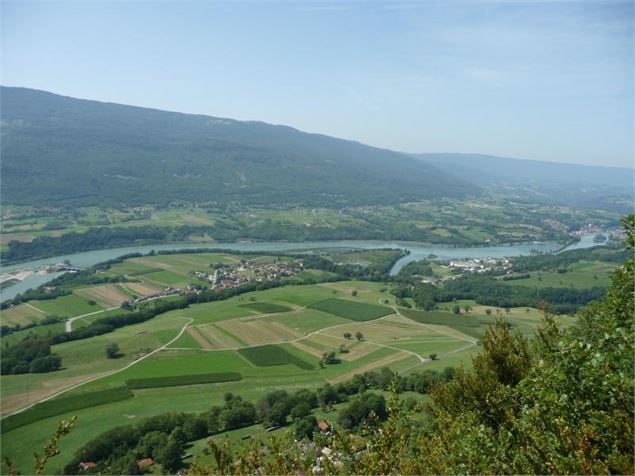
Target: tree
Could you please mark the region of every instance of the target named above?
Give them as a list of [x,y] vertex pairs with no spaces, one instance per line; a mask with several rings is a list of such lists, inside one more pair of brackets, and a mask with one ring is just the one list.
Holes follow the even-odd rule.
[[352,334],[349,332],[345,332],[343,335],[345,339],[350,339],[352,338]]
[[155,458],[159,464],[166,470],[171,473],[175,474],[182,464],[181,457],[183,450],[182,446],[172,439],[170,439],[166,445],[158,449],[157,449]]
[[463,306],[463,308],[465,311],[465,313],[469,313],[470,309],[471,311],[471,306],[467,304]]
[[279,401],[274,403],[269,412],[269,413],[263,423],[266,428],[276,426],[282,426],[286,424],[287,418],[289,412],[287,406],[284,402]]
[[351,294],[353,297],[357,296],[358,293],[357,290],[352,290]]
[[[57,370],[61,367],[61,359],[57,354],[52,354],[47,356],[34,359],[31,363],[29,369],[30,373],[44,373],[52,371]],[[16,373],[23,373],[21,372],[13,372]]]
[[486,315],[490,316],[492,314],[492,310],[490,309],[486,309],[485,311]]
[[323,353],[322,360],[325,364],[333,364],[338,363],[338,358],[337,360],[335,351],[329,351]]
[[294,435],[297,440],[307,439],[312,440],[314,434],[318,429],[318,424],[317,420],[314,416],[310,415],[304,418],[296,423],[295,428]]
[[118,357],[120,355],[119,352],[119,347],[117,343],[111,343],[106,346],[106,355],[109,359],[113,359]]
[[362,341],[364,338],[363,333],[359,331],[358,330],[355,334],[355,339],[356,337],[357,341]]
[[437,360],[438,358],[438,354],[436,353],[432,353],[428,355],[431,360]]
[[460,314],[461,309],[459,305],[458,304],[453,306],[452,311],[455,314]]
[[291,410],[290,417],[295,420],[298,420],[310,414],[311,410],[310,406],[306,401],[302,401],[295,405]]
[[121,305],[121,308],[125,310],[132,311],[133,309],[133,305],[130,301],[126,300],[127,301],[123,301]]

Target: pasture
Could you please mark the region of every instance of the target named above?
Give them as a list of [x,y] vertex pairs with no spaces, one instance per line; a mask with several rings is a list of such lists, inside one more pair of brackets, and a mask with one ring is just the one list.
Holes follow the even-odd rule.
[[41,320],[46,316],[45,312],[33,306],[24,303],[1,311],[0,313],[1,317],[0,322],[3,325],[8,325],[13,326],[18,325],[22,326],[33,322],[37,322]]
[[259,313],[280,313],[287,312],[293,310],[290,307],[282,305],[269,302],[249,302],[251,303],[241,304],[240,307],[243,307],[257,311]]
[[264,346],[245,348],[237,351],[254,365],[259,366],[274,366],[291,364],[305,370],[314,369],[313,365],[302,359],[280,346],[272,345],[264,345]]
[[384,306],[356,302],[346,299],[337,299],[331,298],[311,304],[309,308],[329,313],[341,317],[355,321],[366,321],[376,319],[393,313],[394,309]]
[[530,277],[516,280],[505,281],[505,283],[511,285],[541,288],[548,287],[562,287],[578,289],[596,287],[607,287],[609,284],[609,279],[610,275],[615,268],[615,264],[597,261],[593,262],[583,262],[571,264],[565,273],[560,273],[556,271],[541,271],[532,273]]
[[166,377],[150,377],[127,380],[125,383],[129,389],[140,389],[179,386],[187,386],[213,383],[230,382],[242,380],[242,374],[235,372],[217,372],[219,373],[199,374],[189,374]]
[[108,285],[94,286],[75,289],[73,293],[87,300],[93,300],[100,306],[104,308],[118,307],[125,301],[131,298],[130,293],[122,286],[118,284],[112,284]]
[[96,304],[90,304],[86,298],[72,294],[70,295],[63,296],[50,300],[41,300],[29,301],[28,304],[33,306],[48,315],[63,317],[72,317],[98,311],[103,309],[103,307]]

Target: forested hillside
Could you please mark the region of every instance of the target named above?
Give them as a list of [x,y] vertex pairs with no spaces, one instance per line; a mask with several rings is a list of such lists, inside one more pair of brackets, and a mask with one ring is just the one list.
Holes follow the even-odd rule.
[[7,204],[38,205],[73,205],[166,204],[175,200],[224,204],[232,202],[255,205],[296,204],[327,206],[335,205],[393,203],[432,197],[459,197],[478,192],[478,188],[451,177],[437,169],[405,155],[327,136],[305,133],[289,127],[170,112],[76,99],[30,89],[2,87],[2,201]]
[[510,195],[546,203],[564,204],[582,207],[600,208],[630,214],[633,210],[633,169],[613,167],[592,166],[518,159],[477,154],[433,153],[424,153],[413,155],[423,162],[476,185]]

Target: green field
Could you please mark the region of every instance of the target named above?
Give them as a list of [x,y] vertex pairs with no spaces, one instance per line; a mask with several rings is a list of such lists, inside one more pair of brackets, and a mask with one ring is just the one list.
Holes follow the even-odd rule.
[[40,403],[23,412],[13,415],[2,420],[2,433],[8,432],[14,429],[49,417],[79,410],[84,408],[88,408],[133,397],[133,394],[128,387],[116,387],[112,388],[85,393],[78,395],[59,398]]
[[243,307],[257,311],[260,313],[282,313],[287,312],[293,310],[290,307],[278,304],[267,302],[250,302],[252,303],[241,304],[240,307]]
[[532,273],[531,277],[515,280],[505,281],[505,283],[510,285],[542,288],[547,287],[562,287],[578,289],[596,287],[607,287],[609,284],[609,277],[611,273],[615,268],[615,264],[602,262],[581,262],[570,265],[566,273],[559,273],[555,271],[548,272],[544,271]]
[[310,305],[309,307],[318,310],[356,321],[364,321],[376,319],[394,313],[393,309],[384,306],[362,303],[341,299],[327,299]]
[[85,298],[74,295],[68,295],[49,300],[44,300],[30,301],[29,304],[46,313],[44,314],[62,317],[73,317],[97,311],[104,309],[96,304],[95,305],[89,304]]
[[474,315],[458,315],[450,312],[442,311],[427,311],[404,309],[401,314],[420,323],[442,325],[450,327],[470,336],[478,338],[483,335],[487,326],[494,323],[494,317],[489,317]]
[[7,325],[12,326],[19,325],[21,326],[40,321],[46,317],[46,313],[42,311],[23,303],[16,306],[13,306],[7,309],[0,311],[0,323],[3,325]]
[[264,346],[241,349],[238,352],[247,359],[254,365],[259,366],[274,366],[292,364],[302,369],[307,370],[313,369],[315,367],[304,360],[284,349],[283,347],[275,345],[264,345]]
[[154,377],[131,379],[125,382],[127,387],[131,389],[141,389],[163,387],[196,385],[214,383],[238,381],[242,379],[242,374],[235,372],[218,373],[185,375],[162,377]]

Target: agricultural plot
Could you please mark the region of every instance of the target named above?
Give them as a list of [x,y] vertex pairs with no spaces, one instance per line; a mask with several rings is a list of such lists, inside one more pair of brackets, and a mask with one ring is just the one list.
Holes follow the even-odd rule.
[[162,377],[155,377],[135,379],[125,381],[127,387],[131,389],[140,389],[177,386],[185,386],[207,384],[211,383],[232,382],[242,380],[242,375],[237,372],[221,372],[217,373],[184,375]]
[[122,274],[132,276],[141,276],[150,273],[159,271],[162,269],[155,266],[143,264],[138,262],[133,259],[129,259],[119,263],[115,264],[111,266],[110,271],[116,274]]
[[446,326],[473,337],[479,338],[484,335],[486,327],[494,323],[494,318],[490,317],[474,315],[467,315],[463,314],[459,315],[450,312],[440,311],[426,311],[405,309],[400,311],[403,315],[415,321],[420,323]]
[[362,303],[341,299],[328,299],[311,304],[307,307],[329,313],[355,321],[365,321],[372,320],[394,313],[393,309],[384,306]]
[[208,324],[206,325],[192,327],[188,327],[187,331],[196,341],[202,348],[215,350],[222,349],[229,349],[241,347],[247,345],[245,341],[214,324]]
[[129,295],[125,293],[121,286],[117,284],[112,284],[110,285],[97,286],[75,289],[73,293],[88,300],[94,300],[99,305],[105,308],[109,308],[121,305],[121,303],[131,298]]
[[266,314],[267,313],[282,313],[292,311],[292,308],[282,305],[269,302],[251,302],[244,304],[240,304],[240,307],[243,307],[254,310],[260,313]]
[[144,282],[145,283],[126,283],[121,286],[128,290],[132,293],[138,296],[144,296],[154,294],[162,290],[163,286],[148,283]]
[[317,285],[301,285],[297,286],[289,286],[262,291],[258,292],[250,293],[244,295],[246,300],[253,296],[262,301],[266,300],[270,301],[281,302],[299,306],[307,306],[318,301],[332,297],[339,292]]
[[46,315],[44,312],[36,308],[23,303],[0,312],[2,325],[8,325],[12,326],[17,325],[24,325],[42,320]]
[[247,359],[254,365],[259,366],[274,366],[292,364],[302,369],[307,370],[313,369],[314,366],[294,355],[282,347],[274,345],[264,345],[264,346],[241,349],[238,352]]
[[115,387],[113,388],[95,391],[73,396],[59,398],[40,403],[25,411],[6,418],[2,420],[2,433],[7,432],[19,427],[53,416],[85,408],[94,407],[100,405],[133,397],[133,394],[128,387]]
[[[32,402],[39,400],[65,388],[124,366],[162,345],[168,339],[173,338],[187,321],[175,318],[167,319],[159,317],[144,323],[123,327],[113,332],[88,339],[74,341],[53,346],[51,350],[62,358],[62,370],[45,374],[5,375],[0,378],[2,393],[2,413],[14,411]],[[119,345],[122,357],[117,359],[108,359],[105,350],[107,344],[115,342]]]
[[[332,297],[339,297],[347,299],[351,299],[357,302],[367,303],[375,305],[388,299],[390,304],[394,304],[394,297],[388,291],[386,284],[364,281],[338,281],[318,284],[317,286],[331,290]],[[352,297],[353,293],[356,296]]]
[[609,284],[609,278],[611,273],[615,268],[615,264],[602,262],[587,262],[585,263],[575,263],[570,266],[566,273],[559,273],[556,271],[532,273],[531,277],[515,280],[505,281],[506,284],[517,286],[523,286],[540,288],[549,287],[561,287],[582,289],[596,287],[607,287]]
[[46,314],[62,317],[72,317],[98,311],[104,308],[95,304],[89,304],[85,298],[75,295],[67,295],[51,300],[30,301],[28,304],[32,305]]
[[366,364],[348,372],[339,375],[329,380],[333,383],[343,382],[352,379],[356,374],[376,370],[385,367],[391,367],[399,362],[407,359],[416,362],[416,357],[407,352],[401,351],[395,351],[382,358],[373,360]]
[[153,283],[165,286],[186,286],[192,279],[186,276],[172,272],[172,271],[163,270],[158,272],[154,272],[144,275],[144,281],[149,281]]
[[266,321],[263,319],[248,319],[242,318],[237,319],[222,321],[217,324],[219,328],[229,333],[230,335],[238,337],[248,345],[255,346],[272,343],[276,343],[288,341],[300,338],[302,334],[289,327],[279,322]]
[[267,322],[277,322],[289,327],[302,334],[313,332],[324,328],[348,323],[352,321],[328,313],[309,308],[305,308],[300,310],[292,312],[277,315],[267,316],[261,319]]
[[319,333],[332,337],[343,338],[344,333],[349,333],[352,337],[348,341],[354,341],[356,332],[362,332],[364,340],[380,343],[391,343],[401,338],[417,336],[419,337],[433,335],[435,334],[434,330],[418,324],[414,322],[408,323],[404,319],[399,316],[392,316],[380,321],[347,324],[333,328],[323,330]]

